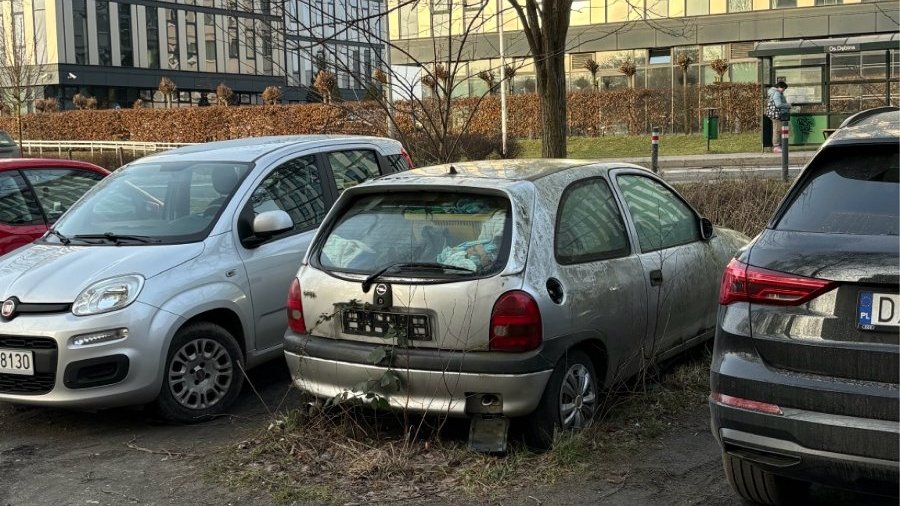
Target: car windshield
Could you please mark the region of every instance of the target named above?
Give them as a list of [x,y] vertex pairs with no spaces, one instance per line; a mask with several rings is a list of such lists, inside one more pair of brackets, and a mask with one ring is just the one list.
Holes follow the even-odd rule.
[[807,168],[808,174],[802,182],[803,186],[789,205],[775,228],[779,230],[858,235],[898,235],[900,224],[900,186],[897,181],[900,170],[897,144],[885,145],[853,146],[834,148],[824,153],[830,156],[817,157],[818,164]]
[[199,241],[206,237],[220,213],[251,166],[247,163],[190,161],[186,162],[139,163],[127,166],[101,181],[68,211],[54,227],[55,234],[48,236],[47,240],[78,243],[107,244],[167,244]]
[[4,146],[15,145],[15,141],[6,132],[2,131],[0,131],[0,146]]
[[473,194],[419,192],[415,193],[392,193],[362,196],[355,200],[336,222],[316,255],[320,264],[326,270],[371,274],[384,270],[406,277],[444,275],[455,278],[476,276],[480,277],[498,272],[505,264],[509,249],[510,223],[509,201],[502,197]]

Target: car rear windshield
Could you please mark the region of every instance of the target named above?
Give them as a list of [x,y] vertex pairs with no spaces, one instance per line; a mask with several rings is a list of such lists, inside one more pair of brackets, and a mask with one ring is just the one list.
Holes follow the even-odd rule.
[[[509,249],[510,211],[509,201],[502,197],[474,194],[418,192],[414,193],[392,193],[362,196],[355,200],[333,226],[318,253],[318,262],[325,270],[371,274],[384,269],[394,269],[392,273],[406,277],[434,277],[435,273],[455,278],[470,276],[481,277],[498,272],[505,264]],[[427,271],[420,268],[429,266],[433,267]],[[440,269],[441,264],[449,269]]]
[[898,235],[900,224],[900,188],[898,184],[898,144],[886,145],[862,145],[828,148],[818,155],[801,182],[802,187],[794,196],[776,226],[776,230],[862,235]]

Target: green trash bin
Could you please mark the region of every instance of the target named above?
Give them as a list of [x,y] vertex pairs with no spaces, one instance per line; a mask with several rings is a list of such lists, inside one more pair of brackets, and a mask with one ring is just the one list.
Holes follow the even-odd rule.
[[718,116],[714,115],[707,115],[703,120],[703,133],[705,138],[709,140],[718,139]]

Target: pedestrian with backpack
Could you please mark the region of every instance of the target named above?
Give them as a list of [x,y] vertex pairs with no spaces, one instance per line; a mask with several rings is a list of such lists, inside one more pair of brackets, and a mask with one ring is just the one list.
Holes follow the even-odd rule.
[[772,120],[772,136],[773,152],[777,153],[781,153],[781,131],[783,122],[790,120],[790,104],[784,96],[784,92],[788,87],[787,82],[780,81],[768,90],[765,115]]

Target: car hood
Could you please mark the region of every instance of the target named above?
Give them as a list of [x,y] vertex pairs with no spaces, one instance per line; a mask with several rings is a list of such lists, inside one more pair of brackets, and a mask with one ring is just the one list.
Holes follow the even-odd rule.
[[139,274],[148,279],[198,256],[204,249],[203,243],[163,246],[67,246],[47,244],[31,244],[0,258],[0,301],[15,295],[21,302],[36,303],[72,303],[82,290],[97,281],[127,274]]

